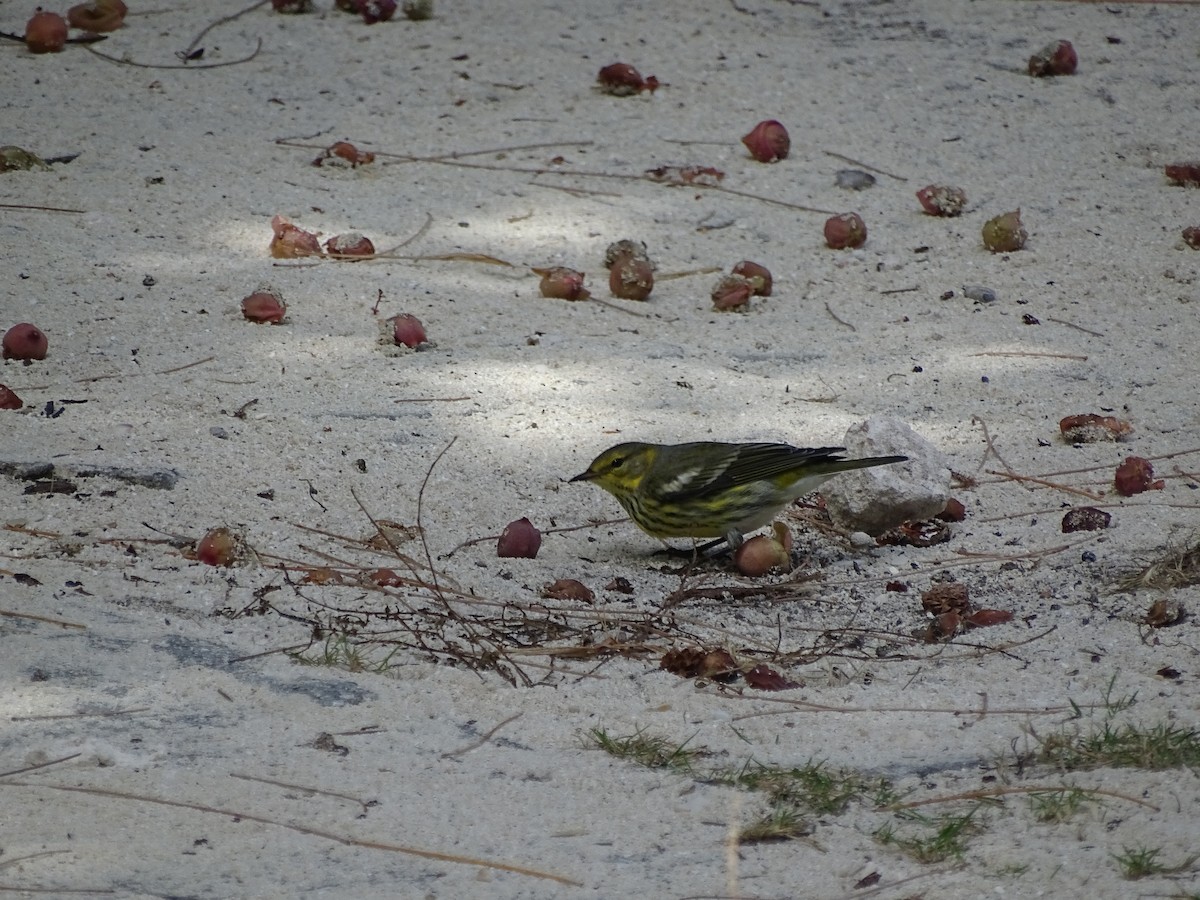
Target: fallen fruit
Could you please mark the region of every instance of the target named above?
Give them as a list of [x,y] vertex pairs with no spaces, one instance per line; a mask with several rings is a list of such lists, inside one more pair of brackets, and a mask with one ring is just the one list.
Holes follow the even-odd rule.
[[749,577],[758,577],[766,574],[774,569],[785,570],[790,569],[791,559],[792,536],[789,529],[780,522],[774,522],[772,535],[757,535],[743,542],[734,553],[734,562],[740,573]]
[[238,562],[241,554],[241,542],[228,528],[218,527],[207,532],[196,545],[195,556],[201,563],[212,566],[231,566]]
[[10,359],[28,361],[45,359],[48,351],[48,338],[40,329],[29,323],[18,323],[7,330],[4,334],[0,345],[3,359]]
[[1195,187],[1200,186],[1200,161],[1189,161],[1172,164],[1167,164],[1164,168],[1165,176],[1177,185],[1188,187]]
[[60,15],[50,12],[38,11],[28,20],[24,35],[24,41],[28,49],[34,53],[60,52],[68,39],[68,22]]
[[643,301],[647,299],[654,287],[654,265],[648,258],[631,256],[618,260],[610,270],[609,283],[611,294],[621,299]]
[[729,275],[721,277],[710,293],[714,308],[719,311],[741,310],[745,308],[754,292],[754,286],[750,279],[737,275]]
[[21,409],[24,406],[17,394],[5,385],[0,384],[0,409],[7,410]]
[[276,215],[272,220],[273,238],[270,245],[270,255],[275,258],[298,258],[323,255],[317,235],[306,231],[293,224],[290,220],[281,215]]
[[925,213],[932,216],[951,217],[958,216],[963,210],[967,201],[966,193],[960,188],[935,184],[930,184],[917,191],[916,195]]
[[395,344],[415,348],[428,341],[424,327],[417,317],[409,313],[402,313],[388,319],[387,323],[391,329],[393,339]]
[[629,258],[649,259],[646,243],[639,241],[635,241],[631,239],[624,239],[611,243],[606,249],[603,264],[606,269],[610,269],[621,260]]
[[67,14],[67,19],[71,27],[94,33],[102,33],[114,31],[122,26],[127,12],[126,4],[120,0],[95,0],[95,2],[79,4],[70,8]]
[[563,299],[570,301],[587,300],[591,294],[583,287],[584,273],[564,267],[553,267],[551,268],[532,268],[533,272],[541,276],[539,287],[541,295],[546,298]]
[[616,96],[630,96],[646,91],[653,93],[660,85],[656,77],[643,78],[636,68],[629,64],[617,62],[604,67],[598,72],[597,81],[603,91]]
[[776,120],[765,120],[760,122],[747,134],[741,138],[741,142],[746,146],[751,156],[757,161],[764,163],[771,163],[786,158],[790,149],[790,137],[784,125]]
[[1152,463],[1145,458],[1130,456],[1117,467],[1114,478],[1114,485],[1117,492],[1123,496],[1128,497],[1149,490],[1161,490],[1165,487],[1165,483],[1162,479],[1155,481]]
[[985,247],[992,252],[1012,252],[1024,248],[1028,235],[1020,219],[1020,209],[991,218],[985,223],[982,229],[982,239]]
[[396,0],[358,0],[356,6],[364,21],[368,25],[391,20],[395,13],[397,8]]
[[497,556],[501,558],[535,558],[540,549],[542,540],[540,532],[526,516],[506,525],[498,539],[497,546]]
[[262,285],[241,301],[241,308],[243,315],[246,319],[257,323],[280,324],[286,314],[287,307],[280,293],[268,285]]
[[370,239],[358,232],[349,232],[331,237],[325,244],[325,250],[327,254],[335,258],[345,258],[353,261],[357,258],[370,257],[375,255],[375,248]]
[[760,296],[771,296],[773,284],[771,272],[763,265],[748,260],[744,260],[737,263],[732,270],[732,274],[744,277],[749,280],[753,286],[754,294]]
[[852,249],[862,246],[867,238],[867,230],[864,222],[860,215],[852,212],[835,215],[827,220],[824,227],[824,235],[827,245],[833,249]]
[[1077,414],[1062,418],[1059,423],[1060,432],[1065,440],[1071,443],[1091,443],[1105,441],[1119,441],[1127,439],[1132,435],[1133,427],[1130,422],[1110,416],[1103,416],[1096,414]]
[[1028,63],[1028,73],[1035,77],[1043,77],[1069,75],[1074,74],[1077,68],[1078,60],[1077,54],[1071,42],[1064,40],[1057,40],[1045,46],[1031,57]]

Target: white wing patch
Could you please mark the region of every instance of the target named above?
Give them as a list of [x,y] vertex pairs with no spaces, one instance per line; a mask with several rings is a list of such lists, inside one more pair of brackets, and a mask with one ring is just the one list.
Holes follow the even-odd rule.
[[701,471],[696,468],[691,468],[680,473],[664,484],[660,490],[660,494],[670,495],[681,491],[694,481]]

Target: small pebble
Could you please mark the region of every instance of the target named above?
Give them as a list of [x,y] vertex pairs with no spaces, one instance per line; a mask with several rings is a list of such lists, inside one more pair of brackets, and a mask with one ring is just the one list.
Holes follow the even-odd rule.
[[835,176],[835,183],[837,187],[849,190],[862,190],[874,186],[877,180],[874,176],[864,171],[852,169],[844,169],[837,172]]
[[872,536],[862,531],[855,531],[850,533],[849,540],[852,546],[862,548],[875,546],[877,542]]
[[963,294],[966,298],[974,300],[978,302],[987,303],[995,302],[998,298],[997,292],[987,287],[978,285],[963,285]]

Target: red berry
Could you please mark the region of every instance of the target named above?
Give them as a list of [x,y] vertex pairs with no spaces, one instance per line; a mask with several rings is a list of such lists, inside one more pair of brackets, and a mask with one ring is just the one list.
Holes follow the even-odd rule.
[[48,340],[45,334],[34,325],[27,323],[20,323],[11,327],[4,335],[2,341],[2,355],[4,359],[29,360],[44,360],[48,350]]
[[827,245],[833,249],[850,249],[862,246],[867,238],[867,230],[864,222],[859,214],[851,212],[832,217],[826,221],[824,228],[824,234]]
[[786,158],[790,149],[790,139],[786,129],[778,120],[765,120],[760,122],[747,134],[740,139],[755,160],[765,163],[769,163]]
[[34,53],[60,52],[67,42],[68,31],[67,21],[59,14],[39,10],[27,22],[24,39],[28,49]]
[[497,548],[497,556],[503,558],[536,558],[541,545],[541,534],[528,518],[524,517],[506,525],[498,539]]

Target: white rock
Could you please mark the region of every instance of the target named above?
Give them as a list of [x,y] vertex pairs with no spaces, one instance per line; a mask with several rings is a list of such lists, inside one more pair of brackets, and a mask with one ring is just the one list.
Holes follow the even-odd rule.
[[900,455],[908,456],[908,462],[845,472],[830,480],[821,490],[832,520],[842,528],[877,535],[906,521],[927,519],[941,512],[950,496],[950,463],[946,456],[904,422],[895,417],[877,416],[851,427],[844,438],[848,458]]

